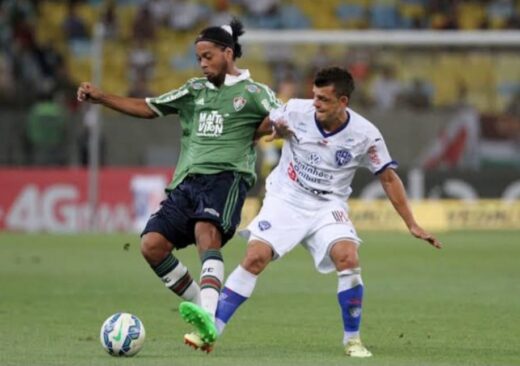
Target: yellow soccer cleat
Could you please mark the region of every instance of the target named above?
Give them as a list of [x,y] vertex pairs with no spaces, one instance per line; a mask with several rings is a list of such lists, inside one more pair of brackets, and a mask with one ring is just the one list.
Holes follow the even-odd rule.
[[364,345],[362,343],[360,338],[358,337],[354,337],[349,340],[345,346],[345,354],[350,357],[363,358],[367,358],[372,356],[372,353],[366,349]]
[[196,350],[199,349],[204,352],[209,353],[213,350],[214,342],[210,343],[208,343],[204,342],[198,333],[194,332],[183,335],[185,336],[184,337],[184,343],[189,346]]

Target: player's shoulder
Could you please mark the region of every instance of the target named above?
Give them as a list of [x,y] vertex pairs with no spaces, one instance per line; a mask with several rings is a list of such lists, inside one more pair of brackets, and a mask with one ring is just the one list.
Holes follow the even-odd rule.
[[242,84],[247,92],[253,96],[257,95],[258,94],[263,94],[267,93],[270,94],[274,94],[274,93],[270,87],[265,84],[253,80],[253,79],[249,78],[248,79],[243,81]]
[[190,79],[185,83],[183,87],[188,88],[191,92],[195,91],[196,92],[207,88],[208,86],[207,87],[208,80],[204,77],[195,77]]
[[285,108],[285,111],[295,113],[293,112],[304,114],[310,114],[314,116],[315,110],[312,99],[306,99],[292,98],[287,101],[281,108]]
[[347,109],[350,117],[349,120],[350,127],[350,131],[354,130],[357,134],[362,135],[369,137],[375,136],[375,135],[379,136],[380,132],[378,128],[373,123],[363,116],[350,108]]

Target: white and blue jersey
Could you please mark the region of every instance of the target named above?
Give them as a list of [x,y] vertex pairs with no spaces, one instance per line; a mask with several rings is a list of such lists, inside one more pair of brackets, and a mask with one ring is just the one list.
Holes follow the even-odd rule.
[[266,189],[268,194],[274,195],[301,206],[308,207],[313,207],[321,205],[326,201],[346,201],[352,192],[351,185],[356,170],[360,167],[368,168],[372,173],[377,174],[389,167],[393,168],[397,167],[397,163],[391,158],[381,133],[372,123],[348,107],[348,121],[334,132],[325,132],[315,118],[315,110],[312,99],[291,99],[288,103],[270,112],[270,119],[274,121],[284,120],[295,135],[289,140],[284,141],[280,162],[267,179]]

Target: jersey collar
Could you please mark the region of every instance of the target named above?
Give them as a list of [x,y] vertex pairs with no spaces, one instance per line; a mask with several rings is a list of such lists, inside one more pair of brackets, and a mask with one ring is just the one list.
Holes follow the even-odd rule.
[[[224,85],[227,86],[232,86],[236,84],[241,81],[249,79],[251,76],[249,70],[245,69],[239,69],[237,70],[241,73],[238,75],[234,75],[226,74],[225,80],[224,81]],[[208,81],[207,80],[206,85],[206,86],[211,89],[217,89],[215,85]]]
[[328,132],[324,130],[319,122],[316,117],[316,114],[314,114],[314,119],[317,127],[320,132],[324,138],[330,137],[340,132],[345,129],[348,125],[350,121],[350,113],[347,108],[347,117],[344,123],[335,130],[330,132]]

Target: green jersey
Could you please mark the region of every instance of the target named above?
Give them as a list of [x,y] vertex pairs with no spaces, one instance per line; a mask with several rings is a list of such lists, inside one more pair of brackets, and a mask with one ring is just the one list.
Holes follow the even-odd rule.
[[264,118],[268,115],[270,110],[280,105],[273,92],[266,86],[250,79],[249,71],[241,69],[242,73],[238,76],[227,75],[224,83],[219,89],[205,78],[195,78],[190,80],[179,89],[173,90],[155,98],[147,98],[146,102],[153,111],[160,116],[178,113],[182,128],[181,151],[173,179],[167,189],[172,190],[189,174],[213,174],[225,171],[235,171],[242,174],[250,186],[256,181],[255,166],[256,154],[253,144],[253,139],[255,131]]

